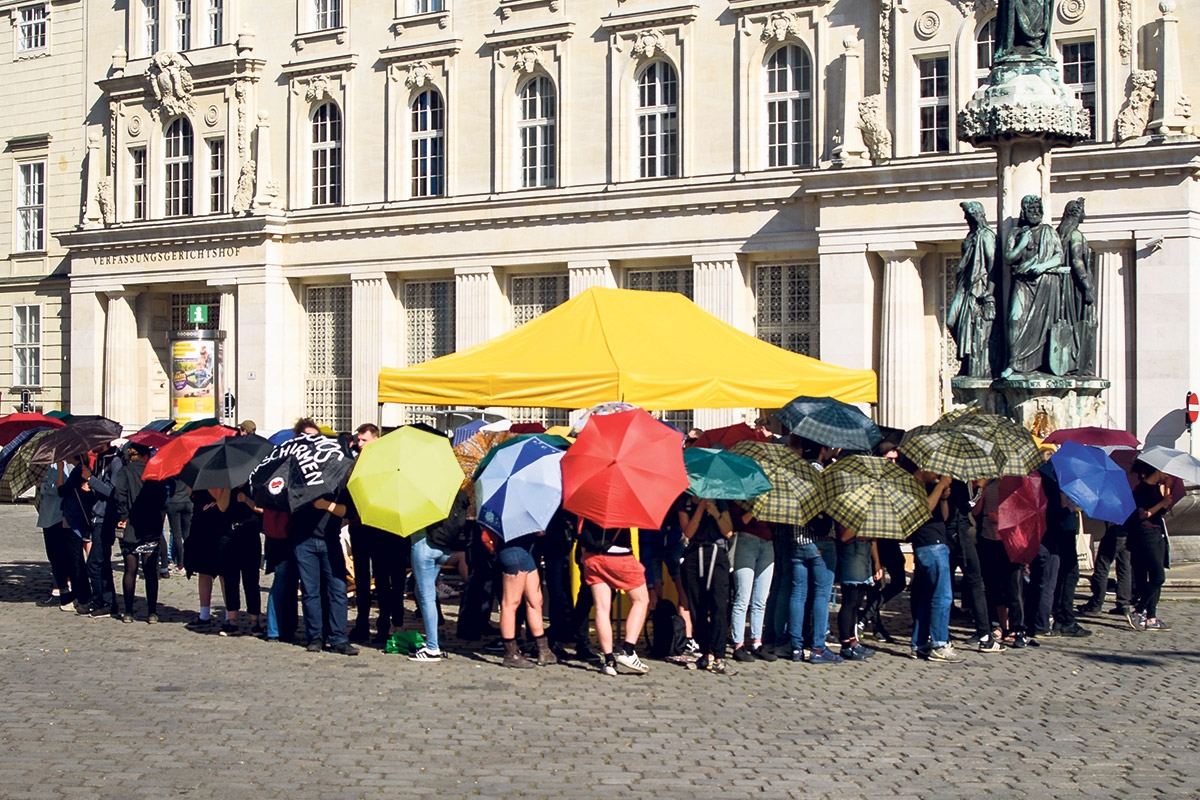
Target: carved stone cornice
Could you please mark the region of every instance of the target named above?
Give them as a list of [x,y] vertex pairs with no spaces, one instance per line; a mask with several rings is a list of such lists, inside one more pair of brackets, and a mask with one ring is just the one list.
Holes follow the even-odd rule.
[[517,48],[523,46],[566,41],[574,35],[576,24],[569,22],[513,30],[495,31],[484,36],[486,45],[496,51],[508,48]]
[[610,14],[600,19],[600,27],[610,34],[614,34],[653,28],[676,28],[694,21],[699,13],[699,6],[694,4],[620,14]]
[[452,57],[461,51],[463,40],[456,37],[402,46],[391,47],[379,51],[381,61],[390,66],[409,64],[421,61],[430,61]]
[[300,61],[294,61],[280,66],[280,73],[294,80],[299,77],[327,73],[341,73],[349,71],[355,68],[358,62],[358,54],[348,53]]

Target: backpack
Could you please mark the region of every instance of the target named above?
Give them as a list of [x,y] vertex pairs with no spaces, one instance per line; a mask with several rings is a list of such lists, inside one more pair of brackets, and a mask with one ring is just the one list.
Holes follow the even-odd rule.
[[650,653],[653,658],[662,659],[683,655],[686,644],[686,627],[682,618],[677,612],[675,604],[669,600],[660,599],[652,613],[652,639]]
[[466,492],[460,489],[456,496],[447,519],[427,528],[427,539],[429,544],[444,552],[462,551],[467,549],[471,541],[473,527],[467,517],[467,513],[469,505],[469,497]]

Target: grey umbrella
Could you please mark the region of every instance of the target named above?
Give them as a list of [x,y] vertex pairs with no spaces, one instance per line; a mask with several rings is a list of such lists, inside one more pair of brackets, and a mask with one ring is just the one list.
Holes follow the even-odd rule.
[[1140,454],[1137,459],[1155,468],[1164,473],[1179,478],[1190,485],[1200,485],[1200,460],[1188,453],[1183,451],[1155,445],[1145,448]]

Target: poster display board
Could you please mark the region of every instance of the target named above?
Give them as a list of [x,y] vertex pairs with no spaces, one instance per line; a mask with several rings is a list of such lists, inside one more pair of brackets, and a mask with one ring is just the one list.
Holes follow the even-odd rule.
[[171,416],[180,427],[192,421],[218,416],[218,340],[215,336],[182,339],[176,338],[170,341],[171,361]]

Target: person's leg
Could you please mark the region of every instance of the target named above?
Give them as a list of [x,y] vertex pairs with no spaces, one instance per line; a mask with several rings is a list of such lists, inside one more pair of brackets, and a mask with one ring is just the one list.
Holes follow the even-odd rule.
[[974,530],[960,531],[959,542],[962,561],[963,581],[963,597],[970,609],[976,635],[985,637],[990,631],[987,603],[977,545],[977,536]]
[[773,537],[772,544],[773,560],[777,567],[773,572],[772,581],[769,587],[764,615],[764,643],[768,646],[788,645],[788,618],[790,614],[791,586],[791,557],[792,535],[782,530]]
[[1074,601],[1079,578],[1078,555],[1075,536],[1069,535],[1064,537],[1059,553],[1060,559],[1059,572],[1055,590],[1052,613],[1056,627],[1063,630],[1074,630],[1077,624]]
[[329,616],[328,621],[331,648],[339,648],[347,646],[348,603],[347,572],[343,552],[339,542],[327,540],[325,554],[322,563],[326,588],[326,604]]
[[774,552],[771,543],[759,539],[758,554],[754,567],[755,573],[750,600],[750,628],[752,645],[757,648],[763,644],[767,600],[774,574]]
[[[490,627],[490,618],[492,606],[493,586],[496,570],[494,558],[487,550],[476,535],[467,551],[470,573],[466,589],[461,597],[458,631],[459,638],[476,639],[482,638]],[[416,571],[416,543],[413,543],[413,555],[414,575]]]
[[877,544],[881,565],[887,574],[887,583],[882,594],[882,604],[885,605],[905,590],[907,582],[907,578],[905,570],[905,558],[900,546],[900,542],[895,540],[879,540]]
[[430,650],[439,651],[438,621],[436,599],[436,579],[439,568],[439,560],[448,557],[442,551],[430,545],[423,536],[413,543],[411,555],[416,598],[419,612],[424,625],[426,645]]
[[225,606],[227,619],[236,627],[236,623],[241,607],[240,582],[241,572],[240,565],[236,558],[232,558],[220,578],[220,584]]
[[931,546],[913,547],[914,563],[913,577],[909,587],[913,612],[913,629],[911,646],[914,651],[927,650],[931,645],[931,607],[933,591],[933,571],[936,563],[931,551]]
[[791,591],[788,604],[789,610],[788,632],[793,653],[799,653],[804,647],[803,639],[805,612],[807,608],[810,562],[820,558],[814,544],[794,545],[791,551]]
[[549,638],[559,645],[572,641],[571,630],[571,618],[572,604],[570,594],[570,565],[568,552],[565,546],[558,544],[542,548],[545,567],[546,592],[544,600],[550,624],[548,633]]
[[132,617],[133,611],[139,557],[134,552],[123,555],[124,572],[123,584],[124,613]]
[[99,602],[110,602],[115,609],[117,602],[116,597],[107,595],[103,577],[102,563],[104,558],[102,543],[103,533],[103,521],[98,518],[93,523],[91,530],[87,532],[89,541],[93,543],[92,547],[88,549],[85,558],[87,574],[92,595]]
[[[752,541],[763,541],[749,534],[739,533],[734,559],[734,598],[732,610],[732,621],[731,634],[735,652],[744,645],[746,623],[752,595],[754,591],[755,577],[756,555]],[[759,627],[761,637],[761,620]]]
[[[268,595],[266,635],[268,639],[280,639],[282,630],[283,608],[284,604],[290,601],[291,605],[295,607],[295,593],[294,588],[289,598],[286,589],[288,582],[289,559],[284,559],[275,565],[271,587]],[[289,633],[294,634],[294,626]]]
[[543,595],[541,587],[541,577],[539,571],[535,570],[524,574],[523,596],[527,607],[527,623],[529,634],[536,639],[545,635],[545,630],[543,618]]
[[705,650],[719,660],[725,657],[729,635],[729,617],[730,573],[727,552],[723,549],[717,547],[715,560],[709,561],[712,565],[711,586],[707,593],[711,603],[711,628],[710,643]]
[[598,642],[602,654],[607,658],[613,654],[613,634],[611,620],[612,589],[607,584],[600,583],[589,586],[595,612],[594,619]]
[[1006,630],[1014,634],[1023,634],[1028,631],[1029,621],[1023,600],[1024,576],[1024,566],[1008,560],[1008,568],[1006,578],[1006,594],[1005,603],[1007,610],[1007,623]]
[[159,591],[160,576],[157,568],[159,564],[158,553],[166,550],[161,543],[155,552],[150,553],[143,557],[143,575],[145,583],[148,615],[157,615],[157,602]]
[[103,593],[112,599],[112,607],[116,608],[117,598],[112,563],[114,546],[116,541],[115,523],[103,526],[100,537],[100,579],[103,585]]
[[829,610],[837,567],[836,542],[823,540],[816,544],[821,559],[813,561],[810,571],[813,579],[812,610],[812,650],[817,651],[825,649],[829,628]]
[[322,642],[323,622],[321,595],[322,566],[319,551],[324,548],[324,541],[319,536],[311,536],[296,543],[294,551],[296,567],[301,589],[306,642],[311,646]]
[[524,597],[526,578],[529,573],[520,573],[510,574],[506,571],[502,575],[502,595],[500,607],[500,627],[501,639],[512,640],[516,638],[516,612]]
[[1107,587],[1110,571],[1116,555],[1118,534],[1120,526],[1109,524],[1099,543],[1093,563],[1093,570],[1089,578],[1091,596],[1085,605],[1086,611],[1095,611],[1101,608],[1107,593]]
[[243,590],[245,595],[245,609],[250,617],[252,625],[257,626],[261,612],[261,590],[259,570],[261,555],[257,547],[257,541],[252,541],[247,544],[247,549],[240,569]]
[[949,625],[950,611],[953,601],[951,572],[949,558],[949,548],[945,545],[934,545],[932,549],[931,588],[931,598],[929,618],[930,637],[934,647],[943,647],[949,643]]
[[1130,553],[1128,546],[1128,536],[1118,533],[1115,542],[1115,556],[1117,589],[1116,594],[1116,601],[1118,609],[1130,609],[1133,605],[1133,583]]
[[71,546],[78,547],[78,540],[70,530],[59,525],[44,528],[43,533],[54,586],[59,592],[58,602],[63,605],[73,600],[69,588],[72,575],[72,563],[70,551]]
[[1058,575],[1061,561],[1058,553],[1052,551],[1044,562],[1042,579],[1039,584],[1038,605],[1038,624],[1040,634],[1051,630],[1051,618],[1054,596],[1058,581]]
[[397,615],[397,608],[403,608],[404,591],[403,582],[407,572],[401,571],[405,557],[400,546],[404,539],[395,535],[387,534],[385,539],[382,535],[376,539],[372,568],[375,584],[375,593],[379,609],[376,624],[375,641],[383,644],[391,633],[393,617]]
[[704,580],[700,575],[701,563],[699,548],[688,549],[682,564],[682,580],[691,613],[694,638],[706,655],[711,634]]
[[352,525],[349,529],[354,572],[356,619],[351,637],[357,640],[369,639],[371,600],[371,564],[374,554],[370,534],[373,532],[360,525]]
[[1165,582],[1165,571],[1166,541],[1161,531],[1145,531],[1137,538],[1146,579],[1145,577],[1144,591],[1140,594],[1139,602],[1148,623],[1157,620],[1157,605],[1159,601],[1162,587]]

